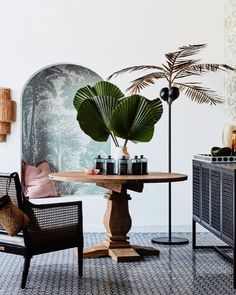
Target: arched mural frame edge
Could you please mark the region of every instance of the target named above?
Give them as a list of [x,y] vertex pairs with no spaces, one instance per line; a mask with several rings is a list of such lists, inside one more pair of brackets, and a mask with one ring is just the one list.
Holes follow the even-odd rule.
[[[30,77],[23,88],[21,96],[22,102],[22,159],[31,165],[36,165],[43,161],[48,161],[50,165],[51,171],[80,171],[93,165],[93,158],[99,154],[105,157],[110,153],[110,141],[102,143],[94,141],[81,130],[76,119],[76,111],[73,106],[73,99],[75,94],[78,89],[87,85],[93,85],[97,82],[103,79],[93,71],[83,66],[70,63],[58,63],[41,68]],[[86,184],[57,183],[57,188],[61,194],[70,194],[89,195],[104,192],[104,190],[93,185]]]

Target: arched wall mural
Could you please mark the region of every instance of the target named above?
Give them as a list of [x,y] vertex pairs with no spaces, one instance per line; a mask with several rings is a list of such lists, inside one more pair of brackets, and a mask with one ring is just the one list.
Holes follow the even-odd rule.
[[[104,156],[110,154],[110,142],[102,143],[96,142],[82,132],[76,119],[76,111],[73,106],[73,99],[77,90],[89,84],[93,85],[97,82],[103,79],[94,72],[84,67],[70,64],[60,64],[45,68],[38,72],[29,80],[24,89],[22,96],[22,159],[33,166],[40,162],[46,160],[49,162],[51,171],[79,171],[86,167],[91,167],[93,163],[93,158],[100,154]],[[77,194],[81,195],[88,194],[97,194],[102,190],[93,185],[85,184],[57,183],[58,190],[62,194]]]

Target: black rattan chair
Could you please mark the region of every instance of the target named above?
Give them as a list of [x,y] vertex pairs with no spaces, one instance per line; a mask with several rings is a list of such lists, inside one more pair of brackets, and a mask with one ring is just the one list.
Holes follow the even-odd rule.
[[0,225],[0,251],[2,252],[16,254],[24,256],[25,260],[22,278],[21,288],[25,288],[28,273],[31,259],[35,255],[69,248],[78,247],[78,273],[80,278],[83,273],[83,237],[82,214],[82,202],[80,201],[73,202],[38,205],[33,204],[24,196],[18,174],[16,172],[11,174],[0,174],[0,196],[6,195],[6,189],[9,183],[8,193],[12,202],[27,214],[30,219],[29,225],[20,233],[14,237],[9,236]]

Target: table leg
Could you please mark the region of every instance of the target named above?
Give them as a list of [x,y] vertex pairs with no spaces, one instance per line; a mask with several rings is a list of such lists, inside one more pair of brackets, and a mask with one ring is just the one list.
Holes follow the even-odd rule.
[[102,244],[84,249],[84,258],[91,258],[109,256],[114,260],[118,262],[127,261],[136,261],[141,259],[141,255],[159,255],[159,250],[152,247],[134,246],[129,244],[129,238],[127,235],[130,229],[131,229],[132,221],[129,213],[128,202],[132,198],[127,193],[126,189],[122,189],[121,193],[114,192],[105,194],[104,196],[107,200],[107,206],[106,211],[104,217],[104,225],[107,232],[104,240]]

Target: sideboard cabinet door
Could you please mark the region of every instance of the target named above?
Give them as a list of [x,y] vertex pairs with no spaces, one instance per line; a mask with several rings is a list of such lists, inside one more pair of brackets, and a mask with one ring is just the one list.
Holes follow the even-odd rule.
[[220,236],[221,228],[221,175],[220,171],[213,169],[211,169],[211,195],[211,220],[210,224],[214,232],[215,230],[218,236],[219,234]]
[[193,213],[194,219],[199,222],[200,222],[201,218],[201,170],[200,172],[201,167],[199,162],[195,161],[193,161]]
[[235,192],[235,178],[236,164],[232,165],[220,165],[202,162],[193,159],[193,219],[206,228],[229,245],[233,245],[234,239],[234,224]]
[[235,188],[234,175],[233,173],[229,173],[223,172],[222,175],[222,236],[223,240],[232,245],[233,245],[233,228],[234,212],[235,192]]
[[202,223],[204,223],[208,228],[210,224],[210,170],[208,166],[206,165],[201,165],[201,198],[202,200],[201,205],[201,209]]

